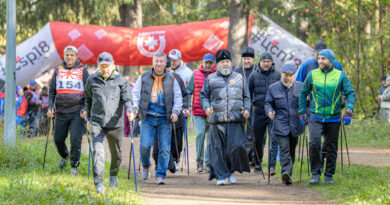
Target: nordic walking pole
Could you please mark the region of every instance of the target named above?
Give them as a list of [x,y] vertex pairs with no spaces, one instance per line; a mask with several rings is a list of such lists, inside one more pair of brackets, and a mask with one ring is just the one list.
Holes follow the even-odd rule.
[[[128,173],[128,179],[130,179],[131,169],[132,154],[133,147],[133,143],[131,143],[130,156],[129,160]],[[129,125],[130,126],[131,126],[130,122]],[[134,158],[135,160],[135,155]]]
[[50,118],[50,125],[48,134],[46,136],[45,150],[44,154],[43,165],[43,169],[45,168],[45,164],[47,151],[48,141],[49,136],[53,135],[52,134],[53,128],[53,118]]
[[271,130],[267,133],[269,133],[268,142],[268,186],[270,183],[270,176],[271,176],[270,172],[271,154],[271,150],[272,146],[271,143],[272,139],[273,135],[272,137],[273,132],[272,134],[273,126],[273,120],[271,120],[271,126],[269,126],[268,127],[269,130],[269,127],[271,127]]
[[[258,152],[255,145],[255,138],[253,132],[253,130],[251,128],[249,122],[248,124],[248,119],[246,119],[246,122],[248,126],[247,125],[247,129],[249,129],[249,132],[251,136],[252,140],[252,145],[254,149],[255,155],[259,163],[260,163],[260,158],[258,154]],[[264,181],[265,183],[266,179],[263,170],[262,172],[261,170]]]
[[91,147],[90,134],[88,130],[87,135],[87,136],[89,147],[88,162],[88,179],[90,176],[90,172],[91,158]]
[[[341,134],[340,140],[341,142],[341,151],[340,149],[341,153],[341,169],[343,173],[343,163],[344,165],[343,160],[343,141],[342,134],[342,130],[340,130]],[[340,120],[343,121],[343,119]]]
[[[301,156],[301,160],[300,173],[300,177],[299,182],[302,182],[302,175],[303,161],[304,161],[303,158],[304,151],[303,147],[304,149],[304,144],[305,142],[302,137],[301,135],[302,141],[302,149],[300,149],[299,155]],[[305,127],[304,130],[305,132]],[[305,134],[304,135],[305,137]]]
[[[133,121],[130,121],[131,137],[131,149],[133,156],[135,156],[134,153],[134,149],[133,140],[134,136],[133,131]],[[136,170],[135,157],[133,157],[133,161],[134,175],[135,179],[134,182],[135,180],[136,193],[138,189],[137,184],[137,175]],[[130,167],[129,168],[130,170]]]
[[176,156],[180,158],[180,156],[178,150],[177,138],[176,131],[175,123],[171,123],[173,124],[173,130],[175,142],[176,153],[177,155]]
[[187,172],[189,176],[189,156],[188,143],[187,124],[186,125],[187,121],[185,115],[183,115],[184,125],[185,137],[187,152],[186,150],[186,154],[187,160],[186,158],[187,168]]
[[349,167],[351,165],[349,151],[347,140],[346,132],[345,130],[345,126],[342,120],[342,128],[345,141],[347,153]]
[[309,146],[308,137],[306,133],[306,129],[303,131],[305,131],[304,136],[306,143],[306,148],[307,162],[308,172],[308,176],[310,176],[310,161],[309,150]]
[[299,162],[300,160],[301,146],[302,136],[303,135],[299,136],[298,137],[298,149],[299,147],[298,157],[297,158]]

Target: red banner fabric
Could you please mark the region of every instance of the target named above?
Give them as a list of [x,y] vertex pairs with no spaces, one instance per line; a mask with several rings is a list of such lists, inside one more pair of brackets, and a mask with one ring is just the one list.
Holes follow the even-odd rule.
[[63,58],[63,51],[66,46],[71,45],[75,46],[78,50],[80,59],[83,63],[90,64],[97,64],[97,58],[99,54],[105,51],[112,54],[116,65],[152,65],[152,54],[158,50],[167,54],[172,49],[177,49],[181,51],[183,62],[200,61],[205,53],[215,53],[220,49],[226,49],[228,45],[229,18],[220,19],[175,25],[158,26],[135,29],[122,27],[108,27],[92,25],[83,25],[60,22],[51,22],[50,26],[53,40],[57,49],[59,55]]

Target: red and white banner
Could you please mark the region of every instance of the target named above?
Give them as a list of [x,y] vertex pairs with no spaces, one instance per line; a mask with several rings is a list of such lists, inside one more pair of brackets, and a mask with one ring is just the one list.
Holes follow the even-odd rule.
[[[63,51],[66,46],[73,45],[78,49],[80,62],[87,64],[97,64],[97,56],[104,51],[109,52],[113,55],[116,65],[152,65],[152,54],[158,50],[167,54],[171,49],[179,49],[182,54],[182,58],[184,62],[200,61],[205,53],[215,53],[220,49],[226,49],[228,45],[229,18],[220,19],[173,25],[148,27],[136,29],[120,27],[108,27],[92,25],[82,25],[60,22],[49,22],[36,34],[17,46],[16,85],[23,85],[27,84],[29,80],[37,77],[47,70],[58,66],[63,58]],[[249,46],[253,47],[258,52],[264,52],[265,48],[274,54],[274,61],[279,64],[289,59],[305,59],[308,51],[310,47],[278,26],[274,23],[263,16],[264,19],[270,22],[270,26],[264,29],[260,29],[256,27],[248,27],[251,34]],[[5,55],[0,57],[0,78],[4,80],[5,72]],[[272,45],[266,44],[268,40],[272,40]],[[301,58],[302,54],[306,56]],[[275,43],[277,38],[278,44]]]

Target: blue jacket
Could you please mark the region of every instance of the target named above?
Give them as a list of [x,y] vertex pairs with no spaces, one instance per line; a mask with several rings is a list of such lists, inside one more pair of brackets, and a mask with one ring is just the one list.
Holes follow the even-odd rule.
[[267,114],[274,111],[275,113],[274,121],[273,126],[273,131],[275,135],[283,136],[287,136],[290,132],[295,137],[297,137],[303,133],[303,127],[300,121],[298,111],[298,106],[300,90],[302,86],[302,82],[295,82],[291,88],[284,86],[281,81],[279,81],[269,86],[266,96],[265,106],[265,110]]
[[[315,58],[312,58],[301,65],[301,67],[298,72],[296,79],[296,81],[303,82],[304,82],[305,79],[309,72],[315,69],[319,68],[318,63]],[[333,63],[334,67],[338,70],[343,71],[341,64],[335,60]]]

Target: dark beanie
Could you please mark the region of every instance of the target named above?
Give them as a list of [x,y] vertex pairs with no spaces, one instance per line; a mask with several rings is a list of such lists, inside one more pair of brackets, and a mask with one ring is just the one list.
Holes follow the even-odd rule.
[[219,50],[216,54],[216,61],[217,63],[221,61],[222,60],[223,60],[227,59],[231,61],[232,60],[230,51],[223,49]]
[[250,47],[245,47],[247,48],[243,48],[242,51],[242,57],[250,57],[254,58],[255,54],[254,49]]
[[260,59],[260,61],[267,59],[272,60],[273,62],[272,54],[268,52],[264,52],[266,53],[261,54]]
[[167,62],[166,67],[171,67],[171,58],[168,56],[166,56],[166,58]]

